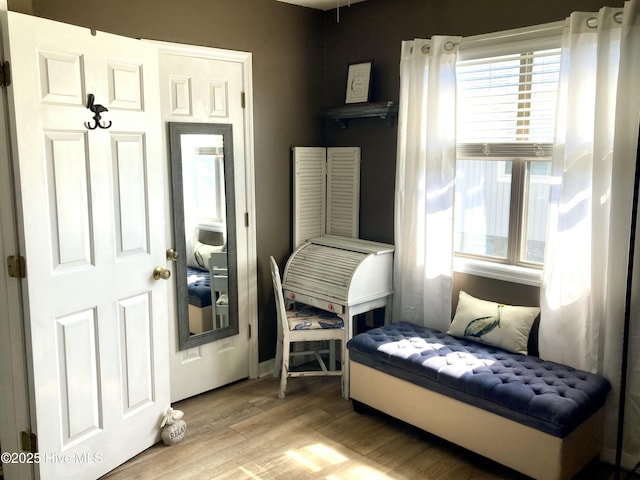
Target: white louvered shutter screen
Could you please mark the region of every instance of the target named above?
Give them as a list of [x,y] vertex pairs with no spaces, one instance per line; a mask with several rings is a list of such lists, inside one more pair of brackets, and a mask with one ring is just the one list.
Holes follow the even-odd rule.
[[293,247],[296,248],[309,239],[329,234],[355,238],[359,236],[360,147],[293,147],[294,172],[293,187],[294,196],[293,215]]
[[326,149],[322,147],[293,147],[294,172],[293,185],[293,243],[294,249],[309,239],[324,235],[325,229],[326,181]]
[[327,151],[327,163],[328,167],[327,178],[327,207],[326,234],[337,235],[355,238],[359,237],[359,200],[360,178],[360,147],[329,147]]

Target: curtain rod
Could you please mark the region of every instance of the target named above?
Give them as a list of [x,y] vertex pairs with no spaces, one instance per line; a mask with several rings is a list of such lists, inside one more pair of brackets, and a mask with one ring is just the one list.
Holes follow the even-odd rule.
[[[592,16],[592,17],[587,18],[586,23],[589,28],[597,28],[598,26],[598,17],[596,16]],[[613,16],[613,20],[617,23],[622,25],[623,17],[624,16],[622,11],[618,11],[620,12],[616,12]]]
[[560,35],[565,25],[565,20],[508,30],[499,32],[495,32],[465,37],[462,38],[462,44],[472,48],[480,46],[485,42],[492,43],[499,42],[516,37],[526,38],[533,37],[539,39],[541,35],[548,36],[553,36]]
[[[462,38],[463,42],[473,47],[475,43],[480,44],[484,41],[499,41],[515,37],[522,36],[534,35],[538,36],[543,35],[552,36],[560,34],[565,26],[567,20],[561,20],[537,25],[502,31],[465,37]],[[592,28],[597,27],[597,16],[592,16],[587,19],[587,25]],[[623,11],[621,10],[613,14],[614,21],[621,24],[623,20]]]

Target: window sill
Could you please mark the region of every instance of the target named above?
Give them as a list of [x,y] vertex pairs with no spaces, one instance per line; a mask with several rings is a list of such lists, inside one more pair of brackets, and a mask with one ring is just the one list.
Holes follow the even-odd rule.
[[460,257],[454,257],[453,268],[455,272],[464,273],[509,282],[534,286],[539,287],[541,283],[542,270],[533,268],[529,268],[502,264],[475,259]]

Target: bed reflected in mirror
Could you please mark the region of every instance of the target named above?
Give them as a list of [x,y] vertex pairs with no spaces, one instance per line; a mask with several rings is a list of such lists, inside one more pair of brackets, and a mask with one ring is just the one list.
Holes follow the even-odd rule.
[[169,122],[169,129],[175,247],[179,255],[176,261],[176,281],[179,347],[182,350],[238,334],[236,268],[233,175],[232,126],[227,124],[180,123]]

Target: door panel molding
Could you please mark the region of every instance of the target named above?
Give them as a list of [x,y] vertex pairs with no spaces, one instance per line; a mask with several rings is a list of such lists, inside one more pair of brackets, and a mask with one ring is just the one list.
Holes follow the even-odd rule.
[[[86,310],[57,318],[57,354],[60,374],[58,391],[60,395],[59,399],[62,430],[62,441],[64,449],[97,433],[103,426],[102,408],[100,396],[100,385],[101,381],[96,347],[97,341],[97,320],[95,307]],[[82,378],[84,382],[78,382],[77,378]]]
[[114,207],[116,218],[116,256],[121,257],[143,254],[149,252],[150,235],[148,220],[149,216],[148,192],[146,188],[147,164],[144,133],[129,133],[125,134],[111,133],[111,158],[113,173],[113,189]]
[[[85,100],[84,77],[84,66],[82,56],[74,53],[54,51],[43,49],[38,49],[38,73],[42,102],[52,104],[64,104],[82,106]],[[73,78],[74,82],[69,82],[69,78]]]
[[93,222],[91,206],[90,190],[89,163],[86,132],[76,132],[44,131],[45,143],[47,190],[48,203],[51,207],[50,218],[51,223],[52,265],[53,270],[59,273],[84,267],[88,268],[93,265],[94,249],[92,230],[90,226]]

